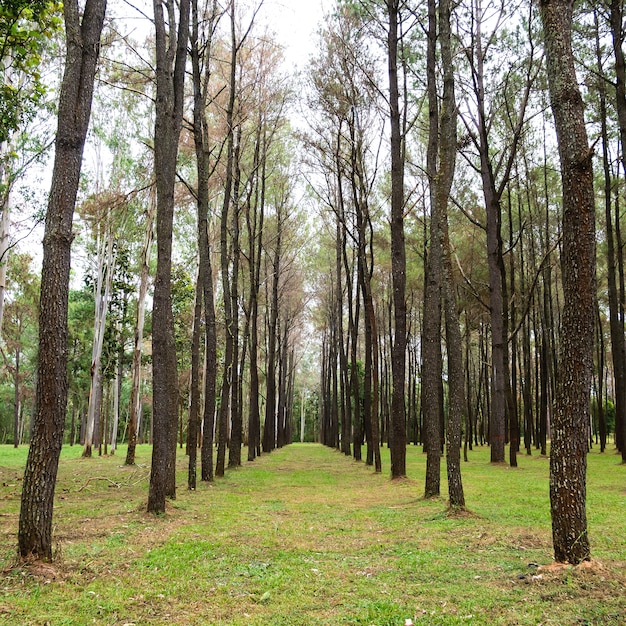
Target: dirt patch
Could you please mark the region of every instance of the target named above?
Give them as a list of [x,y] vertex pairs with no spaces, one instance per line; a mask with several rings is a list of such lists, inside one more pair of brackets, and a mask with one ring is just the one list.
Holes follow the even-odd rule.
[[547,565],[538,567],[538,571],[549,573],[554,573],[559,574],[565,572],[581,572],[586,571],[593,574],[598,574],[606,571],[606,569],[602,563],[596,560],[589,560],[581,562],[579,565],[574,566],[568,563],[563,563],[553,562]]
[[2,574],[6,576],[12,574],[21,574],[45,583],[57,582],[65,580],[68,572],[64,571],[62,563],[55,562],[54,564],[46,562],[40,560],[30,559],[21,560],[17,557],[15,562],[3,570]]
[[455,507],[449,507],[446,512],[446,516],[451,519],[484,519],[481,515],[477,514],[472,511],[468,509]]

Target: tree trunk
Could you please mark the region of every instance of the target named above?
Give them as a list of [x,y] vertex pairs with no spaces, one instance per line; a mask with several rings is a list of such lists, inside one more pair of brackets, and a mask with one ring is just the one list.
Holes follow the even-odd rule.
[[21,411],[20,392],[20,358],[21,352],[18,344],[15,349],[15,362],[13,371],[14,385],[14,427],[13,440],[14,448],[18,448],[20,443],[20,415]]
[[[176,444],[176,431],[178,411],[177,365],[171,292],[172,237],[177,153],[182,121],[185,71],[189,30],[189,0],[180,0],[178,30],[176,34],[176,6],[171,0],[164,5],[158,0],[154,0],[156,39],[156,107],[154,153],[157,196],[156,218],[157,238],[157,266],[154,291],[152,328],[153,368],[153,446],[149,493],[147,511],[158,514],[165,513],[165,497],[175,498]],[[164,14],[164,6],[168,11],[167,20]]]
[[391,478],[406,476],[405,370],[406,348],[406,261],[404,223],[404,174],[403,141],[401,132],[400,103],[398,81],[398,63],[400,38],[398,33],[399,11],[399,0],[387,0],[388,18],[388,64],[391,143],[391,251],[394,317],[394,337],[392,349],[392,369],[393,385],[389,439],[391,458]]
[[0,231],[0,332],[1,334],[4,311],[4,306],[6,287],[6,279],[9,255],[9,246],[10,240],[9,236],[10,224],[10,201],[11,197],[10,188],[11,184],[10,177],[6,172],[7,168],[5,150],[9,143],[4,142],[0,144],[0,184],[4,189],[0,196],[1,202]]
[[439,107],[436,84],[436,64],[437,18],[435,1],[429,0],[428,7],[427,77],[429,112],[429,131],[427,151],[427,171],[429,180],[430,216],[430,245],[426,256],[422,340],[423,369],[422,388],[422,399],[424,430],[424,440],[427,459],[425,481],[425,497],[428,498],[440,495],[441,424],[442,420],[439,389],[442,377],[441,332],[442,277],[443,267],[441,212],[439,190],[437,183],[439,144]]
[[[610,322],[615,379],[615,409],[616,445],[622,456],[622,461],[626,464],[626,343],[624,339],[624,323],[623,316],[617,317],[616,301],[612,303],[612,299],[617,297],[617,293],[612,294],[612,289],[616,290],[615,279],[615,252],[606,251],[609,256],[609,290]],[[622,47],[624,39],[623,14],[623,0],[611,0],[610,7],[610,19],[614,54],[615,58],[616,92],[616,107],[620,132],[621,148],[621,159],[624,172],[626,177],[626,62]],[[607,243],[613,248],[613,233],[611,227],[611,238],[609,239],[610,219],[607,211]],[[616,210],[616,232],[619,222],[619,211]],[[618,254],[622,255],[622,249],[618,242]],[[603,115],[603,123],[606,123],[606,115]]]
[[[201,290],[204,303],[205,327],[205,380],[201,459],[201,477],[203,481],[213,481],[213,451],[217,365],[217,349],[216,326],[213,287],[213,275],[209,237],[208,213],[209,209],[210,147],[205,113],[208,96],[208,86],[211,73],[210,59],[214,30],[218,17],[217,0],[213,1],[212,8],[206,30],[209,39],[203,47],[199,41],[199,23],[200,19],[197,0],[192,1],[191,55],[193,78],[194,102],[194,138],[198,183],[197,196],[199,276],[203,282],[197,287]],[[201,58],[200,50],[205,54]],[[201,71],[204,62],[204,72]]]
[[573,0],[541,0],[540,5],[543,25],[551,106],[556,124],[563,190],[563,243],[562,260],[564,305],[560,333],[560,356],[557,377],[557,393],[552,428],[552,442],[550,460],[550,495],[555,561],[575,564],[589,558],[590,549],[587,531],[586,506],[587,427],[589,422],[590,389],[593,361],[594,315],[596,291],[595,270],[595,234],[592,153],[589,147],[585,126],[583,102],[578,86],[571,43]]
[[[505,462],[505,416],[506,406],[505,387],[505,348],[504,343],[502,279],[503,273],[500,195],[497,190],[492,166],[488,132],[488,124],[485,100],[484,73],[483,67],[485,54],[482,47],[481,28],[481,14],[476,21],[475,65],[473,69],[478,110],[478,144],[480,156],[480,170],[486,214],[487,250],[489,277],[491,336],[491,375],[492,379],[491,392],[490,430],[491,462]],[[480,15],[480,2],[477,10]]]
[[54,492],[63,437],[67,398],[67,326],[72,220],[80,176],[82,154],[90,116],[94,81],[99,52],[99,44],[107,0],[86,0],[81,21],[77,3],[68,2],[64,4],[66,32],[66,61],[59,102],[55,158],[44,233],[41,290],[47,296],[41,299],[39,314],[39,354],[37,370],[36,403],[31,441],[23,482],[18,537],[20,556],[52,560],[52,523]]
[[[518,375],[518,347],[517,332],[511,339],[510,353],[511,357],[511,370],[507,380],[511,381],[507,388],[507,399],[510,428],[510,438],[509,463],[511,467],[517,467],[517,454],[519,450],[520,434],[517,385]],[[510,287],[510,311],[505,314],[505,338],[509,336],[508,320],[510,319],[511,328],[515,329],[517,321],[517,312],[515,296],[516,285],[515,278],[515,261],[513,252],[514,242],[513,211],[510,187],[507,194],[508,204],[509,234],[509,265]]]
[[141,271],[139,291],[137,303],[137,314],[134,332],[134,342],[133,359],[131,369],[131,389],[129,405],[129,428],[127,452],[125,465],[134,465],[136,448],[142,410],[141,391],[141,360],[143,348],[143,333],[145,317],[145,308],[149,276],[150,254],[153,238],[153,232],[154,214],[156,207],[153,194],[151,192],[149,205],[146,215],[146,229],[141,258]]
[[101,413],[101,409],[103,390],[103,383],[101,367],[101,362],[110,296],[113,272],[115,263],[114,240],[114,234],[109,215],[105,218],[107,240],[98,245],[98,274],[95,289],[95,310],[91,370],[91,386],[89,396],[88,412],[83,457],[91,457],[96,424]]
[[[609,320],[614,380],[616,425],[625,414],[626,404],[626,386],[625,373],[626,343],[624,339],[624,330],[620,321],[616,269],[616,258],[612,211],[612,179],[609,152],[609,143],[607,123],[607,111],[605,78],[602,63],[602,57],[597,10],[594,14],[596,30],[596,52],[599,78],[598,85],[601,125],[603,174],[604,176],[605,227],[607,250],[607,278],[609,313]],[[605,451],[606,444],[606,424],[602,407],[602,387],[603,373],[601,368],[599,374],[599,386],[598,403],[601,453]],[[600,338],[603,336],[598,308],[598,325]]]
[[118,334],[118,339],[120,347],[117,363],[115,370],[115,376],[113,382],[114,397],[113,398],[113,424],[110,432],[111,454],[112,456],[114,454],[117,448],[117,435],[119,426],[120,412],[120,402],[123,372],[123,360],[124,352],[123,343],[120,336]]
[[202,270],[199,267],[196,285],[191,352],[191,368],[190,399],[187,446],[188,450],[188,490],[196,490],[197,466],[197,447],[199,419],[201,398],[200,387],[200,351],[202,308],[202,293],[204,278],[201,274]]
[[439,162],[436,180],[438,209],[441,217],[440,224],[442,231],[442,271],[446,337],[448,361],[449,408],[446,435],[446,450],[448,487],[450,506],[455,509],[465,509],[465,503],[460,464],[460,450],[462,434],[462,415],[465,402],[462,357],[462,337],[460,329],[456,291],[453,280],[447,209],[449,196],[454,176],[457,146],[456,122],[457,122],[450,26],[452,9],[449,0],[439,0],[439,33],[444,84],[442,105],[438,135]]
[[236,143],[233,157],[235,174],[233,182],[233,205],[231,233],[232,261],[232,271],[230,285],[230,292],[231,302],[230,311],[232,320],[229,325],[232,330],[231,398],[231,434],[229,444],[229,452],[228,467],[236,467],[241,465],[241,450],[243,435],[242,411],[240,401],[240,392],[241,380],[239,374],[239,304],[238,300],[239,282],[240,235],[240,178],[241,126],[237,126]]
[[[279,284],[283,220],[283,212],[284,208],[279,200],[277,208],[277,231],[275,247],[272,263],[272,284],[268,330],[266,380],[266,410],[262,443],[264,452],[270,452],[275,449],[276,443],[276,366],[278,309],[279,305]],[[328,395],[325,400],[328,402]]]
[[250,353],[249,413],[248,444],[248,461],[254,460],[260,453],[260,404],[259,399],[260,391],[258,361],[258,346],[259,342],[258,321],[258,300],[260,288],[260,278],[263,232],[265,209],[265,191],[267,158],[266,131],[261,131],[262,121],[260,118],[255,159],[255,170],[261,158],[261,170],[260,181],[256,180],[254,197],[246,204],[246,221],[249,245],[249,270],[250,282],[249,303],[250,335],[249,339]]

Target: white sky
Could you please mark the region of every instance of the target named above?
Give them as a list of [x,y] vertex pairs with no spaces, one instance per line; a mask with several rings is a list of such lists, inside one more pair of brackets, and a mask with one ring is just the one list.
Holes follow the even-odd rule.
[[[301,68],[314,51],[315,35],[325,12],[329,11],[335,0],[264,0],[257,17],[257,25],[266,25],[276,33],[277,43],[286,46],[286,57],[292,60]],[[117,17],[126,22],[129,30],[134,31],[134,36],[139,39],[148,34],[153,27],[141,14],[151,19],[153,13],[152,0],[112,0],[107,10],[109,15]],[[242,0],[241,4],[248,7],[258,6],[260,0]],[[138,12],[132,8],[137,6]]]
[[260,16],[261,20],[266,23],[276,32],[278,42],[286,46],[286,58],[292,58],[300,68],[305,64],[309,57],[314,52],[315,36],[325,12],[328,12],[332,4],[332,0],[265,0]]

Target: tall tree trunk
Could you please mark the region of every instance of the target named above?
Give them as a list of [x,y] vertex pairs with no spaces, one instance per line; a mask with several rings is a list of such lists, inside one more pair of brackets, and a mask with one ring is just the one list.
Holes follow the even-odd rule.
[[[507,375],[507,380],[511,381],[507,389],[508,393],[507,403],[509,404],[510,440],[509,461],[510,467],[517,467],[517,455],[519,451],[520,433],[518,403],[518,347],[517,332],[511,338],[511,364],[510,379]],[[515,261],[513,251],[514,242],[513,209],[510,187],[508,189],[507,199],[508,203],[509,235],[509,256],[510,296],[511,303],[510,310],[505,316],[505,337],[509,336],[508,319],[512,328],[516,330],[517,316],[516,300]]]
[[18,344],[15,349],[15,361],[13,370],[14,388],[14,427],[13,440],[14,448],[18,448],[20,443],[20,415],[21,411],[20,390],[20,360],[21,352]]
[[188,451],[188,490],[196,490],[197,466],[197,448],[199,419],[201,399],[200,382],[200,353],[202,310],[202,293],[204,278],[201,274],[202,270],[199,267],[197,277],[194,310],[191,352],[191,369],[190,398],[187,445]]
[[[153,369],[153,450],[147,511],[158,514],[165,513],[165,497],[175,498],[176,446],[176,431],[178,411],[177,365],[171,290],[172,239],[177,155],[182,121],[190,5],[189,0],[181,0],[178,13],[178,32],[176,32],[176,5],[170,0],[165,5],[159,0],[154,0],[156,39],[156,107],[154,153],[157,196],[156,218],[157,240],[157,266],[154,290],[152,327]],[[164,6],[168,12],[167,19],[164,14]]]
[[438,209],[441,216],[440,224],[442,231],[442,271],[446,337],[448,360],[449,409],[446,433],[446,454],[449,498],[451,508],[464,509],[465,503],[460,464],[460,450],[462,434],[462,415],[465,402],[462,355],[462,337],[460,329],[456,291],[453,280],[447,209],[449,196],[454,176],[457,146],[457,135],[456,130],[457,116],[454,86],[454,75],[451,45],[451,5],[449,0],[440,0],[438,8],[439,12],[439,33],[444,84],[442,106],[439,128],[439,157],[438,174],[436,180]]
[[391,249],[394,319],[394,339],[392,349],[392,371],[393,383],[389,441],[391,457],[391,478],[406,476],[405,370],[406,352],[406,261],[404,223],[404,166],[398,76],[398,65],[400,36],[398,32],[399,20],[399,0],[387,0],[388,18],[388,65],[391,144]]
[[434,497],[440,494],[441,425],[440,382],[442,378],[441,331],[442,276],[443,270],[442,235],[439,190],[437,185],[439,142],[439,106],[437,94],[436,68],[437,18],[435,1],[429,0],[428,7],[427,77],[429,112],[429,131],[427,151],[427,171],[429,179],[430,217],[430,244],[426,257],[422,338],[423,371],[422,386],[422,401],[424,428],[424,440],[427,459],[425,481],[425,498]]
[[355,292],[355,302],[354,323],[352,329],[351,352],[351,366],[350,379],[351,391],[353,399],[354,414],[352,419],[353,425],[353,458],[357,461],[362,461],[363,427],[363,420],[360,396],[360,385],[358,365],[358,345],[360,310],[360,288],[358,282]]
[[[614,378],[616,425],[625,414],[626,406],[626,386],[625,373],[626,343],[624,339],[624,330],[620,321],[616,269],[616,258],[612,211],[612,178],[609,154],[609,143],[607,123],[607,111],[605,78],[602,63],[602,57],[597,9],[594,13],[596,32],[596,53],[599,77],[598,82],[598,90],[600,101],[601,135],[602,139],[602,155],[604,182],[605,221],[607,252],[607,278],[612,361],[613,365]],[[600,379],[598,401],[601,452],[604,452],[606,444],[606,424],[602,407],[602,387],[603,373],[601,368],[598,375]],[[602,335],[602,329],[599,322],[598,327],[600,338]]]
[[278,403],[278,426],[277,447],[281,448],[289,443],[288,438],[287,402],[288,402],[287,394],[288,366],[288,340],[289,320],[285,319],[282,324],[280,345],[279,348]]
[[[532,402],[532,377],[529,315],[524,315],[521,326],[522,340],[522,368],[521,387],[523,407],[524,425],[524,446],[529,457],[532,453],[532,448],[534,424]],[[524,244],[524,240],[520,239],[519,257],[520,277],[520,297],[523,302],[529,297],[527,293],[526,284],[526,278]],[[518,218],[520,225],[522,222],[522,208],[521,191],[518,186],[517,194],[518,198]],[[519,175],[517,179],[519,182]]]
[[236,467],[241,465],[241,449],[243,438],[243,430],[242,413],[240,401],[240,392],[241,380],[239,374],[239,304],[238,300],[239,282],[240,234],[240,188],[241,180],[240,163],[241,141],[241,126],[237,126],[234,156],[233,205],[231,233],[232,257],[232,272],[230,286],[231,305],[230,310],[232,320],[230,324],[232,331],[231,399],[231,434],[229,444],[229,454],[228,467]]
[[[348,438],[348,449],[347,454],[350,455],[349,438],[345,431],[346,427],[349,408],[346,401],[347,387],[346,383],[347,377],[348,362],[345,343],[343,319],[344,313],[343,284],[342,286],[343,268],[343,259],[346,246],[346,238],[345,215],[342,214],[338,224],[338,244],[336,258],[336,274],[338,282],[337,315],[337,321],[339,372],[339,392],[340,418],[337,431],[337,447],[346,453],[345,443],[344,439]],[[346,273],[346,284],[351,279]]]
[[[614,310],[610,315],[610,321],[614,370],[615,375],[616,443],[618,449],[622,455],[622,461],[626,464],[626,343],[624,339],[624,324],[623,313],[618,319],[614,319]],[[624,41],[623,10],[623,0],[611,0],[610,7],[610,19],[614,54],[615,58],[616,92],[616,105],[620,133],[621,153],[621,159],[625,176],[626,176],[626,62],[622,46]],[[611,268],[613,271],[613,282],[615,282],[615,261],[611,259],[612,254],[609,251],[609,303],[611,308]],[[616,235],[618,235],[618,254],[622,255],[622,248],[619,244],[619,211],[616,210]],[[608,237],[609,221],[607,221],[607,242],[613,247],[612,232],[610,241]],[[605,114],[602,119],[605,123]]]
[[140,423],[140,418],[142,409],[141,392],[141,360],[143,348],[143,333],[145,317],[145,306],[148,287],[150,256],[153,239],[153,227],[155,207],[154,194],[151,192],[148,209],[146,213],[145,238],[141,258],[141,271],[139,291],[137,302],[137,314],[134,332],[134,342],[133,357],[131,369],[131,390],[129,404],[129,425],[128,444],[125,465],[135,465],[135,455]]
[[258,300],[260,288],[260,279],[265,203],[267,148],[266,132],[261,130],[263,124],[260,118],[255,161],[257,168],[261,159],[261,171],[260,180],[256,180],[254,197],[246,204],[246,221],[249,245],[249,271],[250,279],[249,306],[250,328],[250,361],[249,406],[248,461],[254,460],[260,453],[260,391],[258,361],[258,345],[259,341],[258,322]]
[[541,0],[540,6],[543,25],[551,106],[556,125],[563,189],[563,243],[562,260],[564,305],[560,333],[560,356],[557,377],[557,392],[552,429],[552,442],[550,460],[550,497],[555,561],[575,564],[589,558],[590,549],[587,531],[586,506],[587,430],[589,419],[590,390],[593,360],[594,316],[596,291],[595,270],[595,210],[593,184],[592,153],[589,147],[585,126],[583,102],[577,81],[571,44],[573,0]]
[[[200,18],[197,0],[192,1],[191,55],[193,78],[194,106],[194,141],[198,182],[197,195],[199,277],[202,281],[199,287],[204,305],[205,337],[205,367],[204,412],[202,419],[201,477],[203,481],[213,481],[213,449],[216,394],[217,360],[217,344],[213,284],[213,271],[211,261],[211,249],[209,241],[209,224],[208,220],[209,204],[210,155],[211,151],[205,114],[208,97],[208,86],[211,73],[210,58],[214,32],[218,19],[217,0],[213,0],[208,22],[206,26],[207,37],[206,46],[199,43],[199,28]],[[204,72],[201,71],[204,62]]]
[[[281,265],[283,216],[284,208],[280,200],[277,207],[277,230],[275,247],[272,262],[272,282],[268,328],[266,380],[266,408],[262,443],[263,451],[267,453],[275,449],[276,443],[276,367],[277,345],[277,330],[279,299],[279,281]],[[326,396],[326,402],[328,402],[328,396]]]
[[39,344],[35,410],[31,442],[23,482],[18,537],[20,556],[52,560],[52,523],[54,492],[65,423],[68,385],[67,376],[67,328],[72,220],[80,176],[82,154],[90,116],[94,82],[106,5],[106,0],[86,0],[81,21],[78,3],[70,1],[63,4],[66,30],[66,60],[59,101],[55,157],[44,232],[41,289],[47,296],[41,299],[39,311]]
[[497,190],[491,159],[485,98],[484,73],[484,51],[482,47],[481,26],[482,17],[481,4],[477,2],[476,10],[477,14],[475,40],[475,65],[473,69],[478,110],[478,142],[480,157],[480,170],[486,214],[487,251],[489,278],[491,337],[491,374],[492,378],[491,395],[490,430],[491,462],[505,462],[505,433],[506,389],[504,360],[505,356],[503,317],[503,304],[502,281],[503,272],[500,195]]
[[98,242],[98,274],[95,289],[95,306],[91,369],[91,383],[83,457],[91,457],[95,431],[101,411],[103,388],[103,380],[101,366],[101,362],[112,281],[113,270],[115,265],[114,236],[113,228],[110,222],[111,216],[107,215],[106,220],[106,241]]
[[118,328],[118,342],[120,346],[117,357],[117,363],[115,369],[115,376],[113,382],[113,424],[110,432],[111,452],[112,456],[117,448],[117,436],[119,427],[120,415],[120,403],[123,373],[124,347],[121,335],[121,330]]
[[226,113],[227,135],[227,154],[226,175],[220,225],[220,250],[221,272],[226,332],[224,355],[224,360],[218,422],[218,445],[215,475],[219,477],[224,476],[229,420],[231,386],[233,369],[236,365],[233,360],[235,339],[234,334],[230,274],[230,265],[228,249],[228,228],[233,186],[235,155],[235,143],[234,112],[236,93],[236,71],[237,53],[235,11],[235,2],[231,0],[230,5],[231,52],[230,61],[229,96]]

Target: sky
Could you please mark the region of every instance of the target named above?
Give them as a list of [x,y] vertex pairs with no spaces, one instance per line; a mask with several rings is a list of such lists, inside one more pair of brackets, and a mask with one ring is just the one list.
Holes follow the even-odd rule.
[[294,59],[300,69],[306,62],[315,49],[315,39],[317,30],[325,12],[329,10],[332,0],[265,0],[260,17],[265,22],[276,32],[279,43],[286,46],[287,56]]
[[[301,69],[315,49],[315,40],[316,32],[325,12],[328,12],[334,0],[262,0],[263,4],[257,16],[257,24],[265,24],[276,33],[278,42],[286,47],[286,53]],[[127,27],[134,32],[134,37],[140,39],[152,31],[151,23],[140,14],[150,19],[153,13],[152,0],[117,0],[109,3],[109,12],[126,21]],[[242,0],[241,4],[247,6],[257,6],[261,0]],[[135,11],[133,7],[137,7],[139,12]]]

